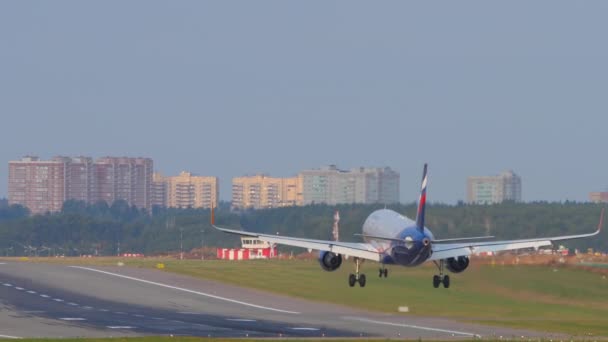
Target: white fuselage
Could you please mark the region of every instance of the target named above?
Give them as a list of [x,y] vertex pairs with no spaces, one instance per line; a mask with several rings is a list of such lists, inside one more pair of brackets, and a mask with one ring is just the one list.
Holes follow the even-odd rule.
[[[432,232],[425,227],[423,234],[416,226],[416,222],[392,210],[386,209],[379,209],[370,214],[364,223],[363,228],[363,235],[382,237],[399,240],[399,241],[376,239],[369,237],[364,239],[382,253],[386,255],[386,263],[394,263],[403,264],[407,266],[412,262],[418,264],[422,250],[417,251],[427,246],[421,246],[422,242],[425,238],[432,241],[434,238]],[[396,261],[393,252],[398,250],[408,251],[410,256]]]

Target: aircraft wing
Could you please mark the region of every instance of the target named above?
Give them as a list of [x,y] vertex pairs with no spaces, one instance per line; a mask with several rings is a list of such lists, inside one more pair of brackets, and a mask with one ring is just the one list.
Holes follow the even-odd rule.
[[597,230],[592,233],[541,238],[514,240],[477,242],[457,243],[449,243],[445,244],[439,243],[433,244],[433,252],[429,260],[437,260],[461,256],[467,256],[475,253],[494,252],[527,248],[538,248],[544,246],[550,246],[555,241],[576,239],[594,236],[599,234],[603,225],[604,209],[602,209],[600,220]]
[[329,251],[338,254],[376,261],[381,261],[381,253],[370,244],[364,243],[354,243],[324,240],[309,239],[285,236],[266,234],[222,228],[212,224],[213,227],[223,232],[243,236],[250,236],[269,243],[299,247],[323,251]]

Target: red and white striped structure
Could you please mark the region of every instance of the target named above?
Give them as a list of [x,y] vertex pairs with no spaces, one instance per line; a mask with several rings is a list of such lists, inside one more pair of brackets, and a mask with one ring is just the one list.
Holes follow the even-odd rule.
[[267,259],[277,257],[277,248],[268,243],[249,237],[241,237],[242,244],[242,248],[231,249],[229,248],[217,248],[217,258],[225,260],[239,260],[262,259]]

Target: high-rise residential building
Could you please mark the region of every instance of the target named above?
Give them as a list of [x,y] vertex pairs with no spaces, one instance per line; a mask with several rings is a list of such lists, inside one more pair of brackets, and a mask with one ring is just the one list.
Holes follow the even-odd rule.
[[167,184],[165,178],[162,174],[158,172],[154,172],[153,175],[151,195],[151,206],[153,207],[157,206],[162,208],[167,207]]
[[159,205],[161,201],[162,193],[164,194],[164,206],[176,208],[206,208],[217,207],[219,196],[219,181],[218,177],[193,175],[192,173],[183,171],[177,176],[170,176],[166,177],[156,173],[154,175],[154,192],[155,204]]
[[467,179],[467,202],[473,204],[491,204],[500,203],[507,200],[519,202],[521,201],[521,178],[511,170],[502,172],[499,176],[472,176]]
[[608,203],[608,192],[590,192],[589,194],[589,198],[590,202],[597,203]]
[[65,163],[61,160],[42,161],[37,157],[27,156],[18,161],[9,161],[9,168],[8,197],[10,205],[17,204],[25,206],[34,214],[59,211],[62,207],[65,200],[66,191],[65,172]]
[[125,200],[130,204],[142,208],[151,209],[151,197],[153,166],[153,161],[149,158],[105,157],[95,160],[95,170],[96,190],[93,195],[94,202],[99,201],[105,201],[110,204],[117,200]]
[[73,158],[67,157],[56,157],[52,160],[60,160],[64,162],[65,168],[66,190],[65,198],[74,200],[83,201],[90,203],[95,187],[95,181],[93,176],[94,166],[92,158],[88,157],[77,157]]
[[233,178],[232,183],[232,207],[236,209],[241,209],[252,208],[257,209],[302,205],[302,183],[300,177],[282,178],[276,178],[265,175],[256,175],[254,176],[248,176]]
[[26,157],[19,161],[9,161],[9,203],[14,204],[21,204],[29,208],[33,214],[60,211],[64,202],[71,199],[92,203],[102,200],[109,204],[118,199],[126,200],[129,204],[148,209],[151,207],[150,197],[152,178],[152,160],[148,158],[119,158],[107,157],[94,161],[88,157],[69,157],[57,156],[48,161],[43,161],[36,157]]
[[303,189],[302,194],[303,204],[323,203],[333,205],[337,204],[360,203],[368,204],[371,203],[382,203],[387,204],[399,202],[399,189],[400,175],[388,167],[382,168],[355,168],[347,171],[338,169],[334,164],[320,169],[304,170],[299,174],[302,179]]

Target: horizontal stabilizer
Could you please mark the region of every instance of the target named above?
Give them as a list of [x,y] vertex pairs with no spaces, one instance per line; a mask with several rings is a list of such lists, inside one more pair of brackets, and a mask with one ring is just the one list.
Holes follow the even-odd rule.
[[394,238],[385,237],[369,235],[361,234],[353,234],[356,236],[360,236],[364,238],[374,239],[381,240],[391,241],[398,242],[402,242],[405,240]]
[[463,241],[474,240],[487,239],[496,238],[493,236],[480,236],[476,237],[471,237],[457,238],[443,239],[433,240],[430,242],[435,243],[443,243],[448,242]]

